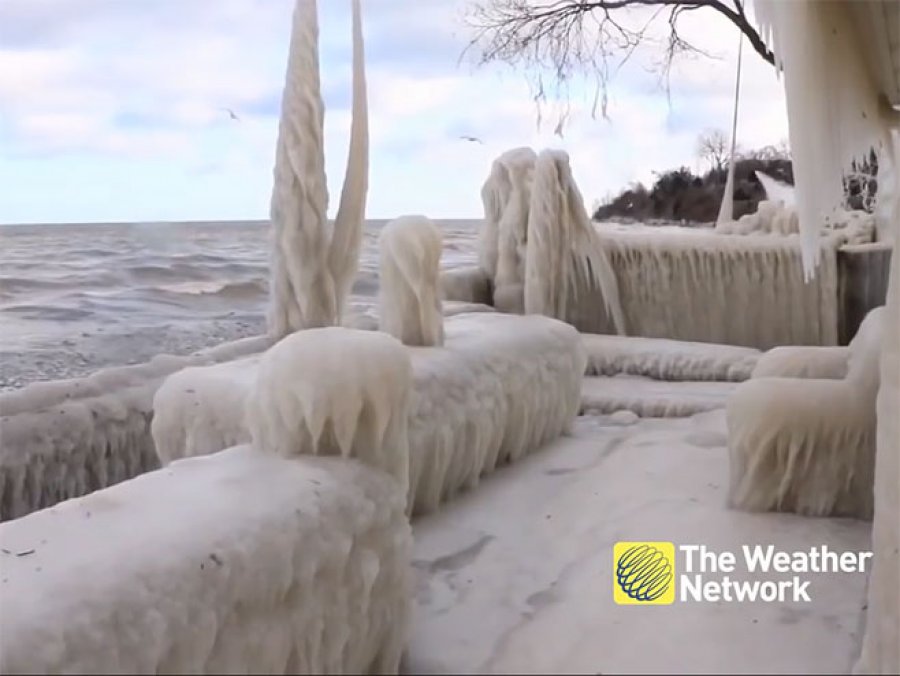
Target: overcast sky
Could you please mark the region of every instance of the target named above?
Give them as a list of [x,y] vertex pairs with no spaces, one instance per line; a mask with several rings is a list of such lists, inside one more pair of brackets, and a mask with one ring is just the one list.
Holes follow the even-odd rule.
[[[252,219],[267,217],[277,124],[294,0],[0,0],[0,223]],[[377,219],[418,212],[437,218],[481,216],[479,191],[492,159],[507,148],[524,145],[567,149],[587,205],[637,180],[652,182],[652,172],[683,165],[697,168],[696,137],[706,128],[730,129],[738,31],[714,12],[697,11],[685,16],[685,35],[717,57],[683,60],[672,74],[670,100],[650,67],[654,53],[640,53],[618,73],[609,90],[608,119],[591,117],[593,90],[589,82],[573,86],[563,139],[553,134],[561,107],[545,107],[541,128],[524,74],[498,66],[475,68],[471,59],[459,61],[470,32],[461,19],[467,0],[363,0],[370,109],[371,156],[368,216]],[[351,70],[349,0],[320,0],[322,84],[326,108],[326,162],[334,212],[347,151]],[[782,90],[773,70],[745,45],[739,143],[747,148],[777,143],[788,135]],[[462,141],[461,135],[479,136],[484,144]],[[225,109],[232,108],[241,120],[233,121]]]

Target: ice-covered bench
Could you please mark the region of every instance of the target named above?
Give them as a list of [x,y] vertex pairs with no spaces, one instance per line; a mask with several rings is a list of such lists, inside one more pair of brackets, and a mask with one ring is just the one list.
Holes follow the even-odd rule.
[[[409,419],[410,464],[409,468],[410,502],[416,514],[430,511],[459,490],[476,484],[480,476],[493,470],[498,463],[515,460],[562,434],[578,413],[585,357],[579,334],[570,325],[541,316],[517,316],[494,313],[460,314],[445,320],[445,346],[408,348],[412,360],[413,382]],[[168,460],[207,453],[250,439],[242,409],[251,389],[253,361],[245,360],[194,369],[173,375],[159,388],[154,401],[155,414],[152,430],[161,458]]]
[[[729,504],[739,509],[789,511],[816,516],[852,516],[872,519],[876,431],[876,399],[878,391],[883,308],[876,308],[868,314],[847,350],[845,377],[796,377],[807,372],[798,366],[809,361],[787,361],[780,365],[795,377],[754,377],[738,386],[727,402],[727,414],[730,462]],[[841,362],[830,357],[815,367],[819,373],[839,373]]]

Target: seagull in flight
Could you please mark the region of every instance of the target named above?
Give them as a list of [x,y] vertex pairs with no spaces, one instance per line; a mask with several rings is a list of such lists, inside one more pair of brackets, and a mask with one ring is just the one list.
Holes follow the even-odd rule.
[[482,144],[484,144],[482,140],[476,137],[467,135],[463,135],[459,138],[472,142],[476,142]]
[[235,121],[240,121],[240,119],[231,108],[222,108],[223,111],[228,113],[230,118]]

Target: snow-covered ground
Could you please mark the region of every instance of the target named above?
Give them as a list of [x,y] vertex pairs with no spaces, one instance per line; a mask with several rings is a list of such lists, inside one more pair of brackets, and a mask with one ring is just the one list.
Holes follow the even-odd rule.
[[675,601],[672,606],[634,607],[613,604],[613,545],[618,541],[670,541],[676,544],[703,544],[715,550],[741,552],[741,545],[761,544],[792,552],[826,545],[836,551],[868,550],[870,525],[859,521],[736,512],[725,508],[728,472],[724,411],[713,411],[678,419],[644,419],[628,427],[617,426],[611,417],[579,417],[573,436],[490,476],[475,490],[414,523],[416,587],[412,637],[404,668],[408,673],[785,673],[848,672],[857,653],[867,576],[856,573],[810,575],[810,603],[703,603]]

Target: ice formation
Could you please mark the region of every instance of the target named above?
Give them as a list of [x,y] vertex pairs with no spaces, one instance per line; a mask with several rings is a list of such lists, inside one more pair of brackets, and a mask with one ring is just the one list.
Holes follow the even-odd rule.
[[481,476],[508,462],[513,462],[537,450],[567,430],[577,414],[585,357],[578,332],[567,324],[545,317],[482,313],[456,316],[447,321],[444,348],[412,348],[414,384],[409,425],[410,459],[410,497],[415,514],[430,512],[459,491],[476,486]]
[[[626,325],[631,335],[754,347],[764,349],[779,345],[836,345],[838,337],[837,242],[832,238],[821,238],[821,262],[815,279],[805,282],[799,242],[796,237],[726,237],[713,233],[682,234],[607,231],[602,238],[618,278],[618,287]],[[573,322],[576,327],[596,333],[613,333],[612,325],[599,326],[596,321],[598,300],[585,292],[578,302],[579,318]]]
[[485,216],[479,236],[479,251],[482,266],[493,281],[493,303],[500,311],[519,313],[524,311],[524,273],[528,222],[528,212],[533,171],[537,157],[532,149],[523,147],[507,151],[494,161],[489,177],[483,186],[481,192]]
[[900,76],[900,56],[894,47],[900,42],[900,9],[896,2],[777,2],[773,0],[757,0],[755,9],[767,41],[772,45],[784,74],[801,225],[805,236],[805,262],[810,262],[818,221],[815,215],[834,206],[840,198],[841,176],[851,157],[874,147],[879,155],[879,184],[876,214],[879,238],[895,242],[885,308],[880,387],[877,400],[878,414],[873,536],[874,566],[868,585],[868,606],[862,652],[854,671],[861,673],[897,673],[900,669],[900,534],[900,418],[897,413],[900,408],[900,258],[895,250],[900,238]]
[[[892,135],[892,150],[889,163],[883,161],[879,168],[879,205],[881,219],[894,227],[894,244],[884,317],[883,342],[881,360],[880,385],[876,406],[878,420],[875,483],[875,514],[872,537],[875,562],[868,586],[868,606],[866,627],[860,659],[855,668],[856,673],[900,673],[900,642],[896,639],[900,633],[900,479],[900,359],[900,257],[897,253],[897,245],[900,241],[900,131],[895,128]],[[900,11],[895,7],[893,12],[895,37],[900,31],[897,25]],[[900,63],[895,65],[900,89]]]
[[479,266],[470,266],[468,267],[446,270],[441,273],[440,280],[443,299],[450,301],[461,301],[489,305],[493,304],[492,280],[484,269]]
[[872,519],[876,429],[875,403],[879,385],[879,360],[882,341],[883,307],[869,313],[848,349],[846,377],[839,379],[772,377],[753,378],[741,384],[729,399],[727,407],[730,463],[729,504],[740,509],[789,511],[816,516],[850,516]]
[[886,141],[886,128],[881,122],[880,90],[870,75],[864,56],[866,49],[857,32],[854,17],[849,14],[845,2],[814,3],[807,0],[786,3],[775,0],[763,0],[755,4],[761,34],[771,46],[784,79],[797,201],[805,271],[809,276],[820,258],[819,232],[824,221],[840,204],[843,197],[843,172],[853,159],[868,152],[870,147],[881,147]]
[[412,381],[412,373],[407,348],[385,333],[331,327],[299,331],[283,339],[265,353],[259,362],[256,378],[246,402],[246,419],[253,445],[260,450],[290,457],[305,455],[333,455],[354,458],[394,476],[405,493],[408,485],[408,465],[407,422]]
[[18,391],[0,395],[2,442],[0,446],[0,521],[18,517],[67,499],[106,487],[159,467],[150,430],[154,393],[166,376],[188,366],[219,362],[264,349],[270,344],[268,338],[250,338],[226,344],[188,356],[159,355],[146,364],[105,369],[84,378],[61,381],[33,383]]
[[760,351],[753,348],[705,343],[679,341],[657,338],[628,337],[594,334],[581,334],[588,358],[586,374],[592,376],[610,376],[621,374],[640,376],[667,381],[743,381],[750,377],[760,357]]
[[794,186],[776,179],[761,171],[756,170],[754,173],[758,181],[762,184],[767,200],[786,207],[795,208],[796,204],[795,191]]
[[209,457],[186,460],[118,485],[0,525],[0,541],[10,554],[0,555],[0,671],[5,673],[397,673],[410,625],[412,536],[404,511],[405,497],[387,476],[350,461],[328,458],[284,459],[241,446]]
[[555,150],[543,150],[539,156],[534,167],[527,224],[524,300],[525,311],[530,314],[541,314],[563,320],[567,319],[581,289],[597,289],[605,302],[605,308],[617,333],[625,334],[625,322],[621,307],[616,277],[598,233],[593,227],[572,174],[567,152]]
[[[521,458],[562,433],[578,412],[585,355],[579,334],[571,326],[546,317],[483,313],[457,314],[445,322],[446,335],[443,347],[405,348],[412,360],[412,386],[408,424],[410,483],[409,501],[416,513],[428,512],[463,488],[470,487],[499,464]],[[242,443],[250,439],[238,396],[217,397],[216,390],[245,391],[244,399],[263,412],[269,405],[299,426],[306,414],[286,397],[270,405],[249,392],[247,376],[229,365],[219,365],[187,373],[164,391],[174,400],[161,407],[153,426],[155,440],[183,440],[184,446],[166,451],[172,457],[186,457],[219,450],[235,439]],[[316,356],[300,357],[299,353],[279,366],[278,357],[266,356],[272,368],[282,372],[289,385],[327,382],[321,374],[316,381],[300,374],[297,364],[315,361],[314,374],[326,368]],[[194,433],[192,419],[214,421],[202,434]],[[187,409],[189,413],[181,416],[178,409]],[[381,333],[385,340],[397,341]]]
[[582,388],[580,413],[592,415],[612,414],[617,411],[629,411],[642,418],[663,418],[688,417],[703,412],[724,408],[728,397],[738,385],[733,382],[699,381],[662,381],[640,376],[619,375],[614,377],[585,377]]
[[752,373],[753,378],[773,377],[839,379],[846,377],[849,352],[848,347],[838,346],[827,347],[807,346],[780,346],[769,350],[759,358]]
[[[759,204],[756,212],[743,215],[736,221],[723,221],[717,224],[715,230],[718,234],[735,235],[759,235],[764,234],[786,236],[800,234],[798,211],[795,206],[789,206],[777,201],[763,200]],[[845,209],[837,206],[832,214],[826,217],[821,226],[821,236],[830,238],[839,245],[854,245],[870,243],[876,238],[876,221],[874,216],[864,211]]]
[[[260,356],[254,355],[212,367],[204,366],[186,368],[169,376],[157,390],[153,398],[153,419],[151,431],[159,461],[164,465],[185,456],[185,449],[191,449],[190,455],[205,455],[249,441],[246,424],[243,418],[247,399],[257,374]],[[214,408],[202,406],[202,401],[215,398],[221,405]],[[222,420],[216,416],[223,412],[228,412]],[[240,418],[236,426],[234,416]]]
[[299,329],[340,324],[343,307],[358,265],[368,180],[368,122],[362,33],[359,0],[353,0],[353,85],[351,134],[346,175],[334,227],[330,228],[327,219],[328,196],[324,164],[324,108],[320,91],[318,45],[318,14],[315,0],[297,0],[295,10],[277,145],[270,219],[273,227],[271,298],[268,330],[277,339]]
[[442,234],[436,225],[424,216],[403,216],[392,221],[384,226],[379,236],[380,262],[379,293],[380,328],[406,345],[415,346],[436,346],[442,344],[444,331],[439,278],[442,247]]

